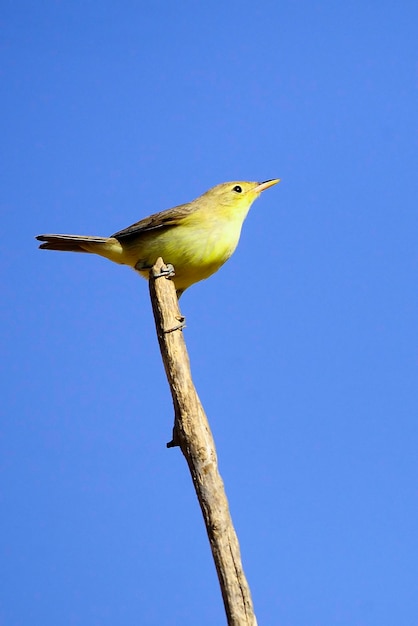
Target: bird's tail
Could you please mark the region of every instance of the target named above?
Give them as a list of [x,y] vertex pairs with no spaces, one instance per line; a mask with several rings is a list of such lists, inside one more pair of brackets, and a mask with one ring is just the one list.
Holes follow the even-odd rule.
[[81,252],[90,252],[100,254],[99,249],[109,243],[109,238],[105,237],[97,237],[76,235],[58,234],[37,235],[36,239],[43,242],[39,247],[41,249],[45,249],[62,251]]

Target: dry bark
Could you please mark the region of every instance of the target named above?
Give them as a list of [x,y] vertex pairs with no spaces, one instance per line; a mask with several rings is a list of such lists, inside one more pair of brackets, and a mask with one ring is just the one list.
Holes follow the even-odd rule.
[[222,479],[218,470],[216,450],[210,427],[192,380],[189,359],[182,331],[184,319],[181,315],[173,281],[159,275],[167,269],[160,257],[150,272],[149,287],[159,343],[163,361],[173,400],[175,413],[173,433],[173,439],[167,447],[179,446],[187,461],[203,516],[217,572],[229,626],[257,626],[249,587],[242,567],[239,544],[233,525]]

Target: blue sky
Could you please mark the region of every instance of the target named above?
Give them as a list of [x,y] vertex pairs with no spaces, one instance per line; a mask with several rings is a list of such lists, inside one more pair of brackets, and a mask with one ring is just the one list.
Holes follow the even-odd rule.
[[2,397],[0,557],[2,564],[0,623],[9,625],[211,625],[224,623],[223,606],[205,532],[185,462],[178,449],[169,450],[173,411],[156,340],[146,282],[129,270],[97,257],[38,251],[34,236],[45,231],[108,235],[149,214],[190,200],[220,181],[283,179],[256,201],[246,222],[237,252],[216,276],[191,288],[181,300],[194,379],[212,426],[225,484],[259,623],[289,626],[411,626],[418,623],[417,388],[417,180],[416,3],[312,2],[71,2],[15,3],[5,0],[1,11],[2,191]]

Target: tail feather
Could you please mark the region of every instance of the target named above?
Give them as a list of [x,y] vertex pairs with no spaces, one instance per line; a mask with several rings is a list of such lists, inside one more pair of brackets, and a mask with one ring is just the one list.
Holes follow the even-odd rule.
[[47,234],[45,235],[40,235],[36,237],[37,240],[43,242],[39,247],[41,249],[45,249],[62,251],[83,252],[91,252],[82,245],[96,244],[105,244],[110,240],[105,237],[98,237],[75,235]]

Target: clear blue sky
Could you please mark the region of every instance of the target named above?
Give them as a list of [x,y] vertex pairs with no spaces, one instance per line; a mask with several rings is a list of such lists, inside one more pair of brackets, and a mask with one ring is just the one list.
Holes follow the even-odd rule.
[[167,450],[174,415],[156,340],[146,282],[132,272],[98,257],[38,251],[34,236],[45,231],[108,235],[149,214],[190,200],[220,181],[281,177],[281,184],[265,192],[249,213],[237,253],[217,275],[187,291],[181,303],[195,382],[211,423],[224,479],[260,626],[415,626],[418,622],[418,478],[417,111],[417,6],[415,2],[169,2],[5,2],[1,12],[2,293],[1,560],[0,624],[7,626],[115,626],[211,626],[224,623],[223,606],[203,524],[185,462],[178,449]]

